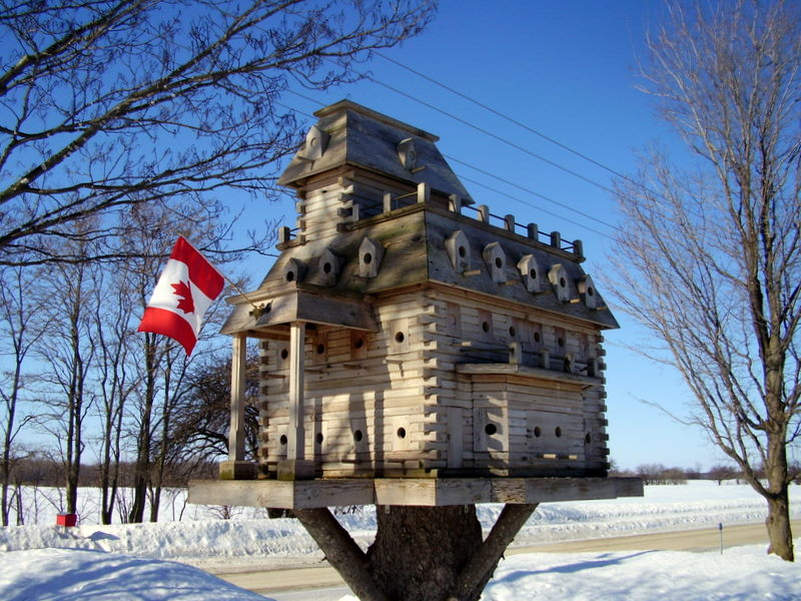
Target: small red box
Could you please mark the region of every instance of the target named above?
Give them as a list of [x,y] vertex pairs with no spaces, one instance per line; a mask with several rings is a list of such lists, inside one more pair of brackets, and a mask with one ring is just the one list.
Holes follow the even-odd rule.
[[67,527],[72,527],[76,526],[77,522],[77,514],[72,513],[68,514],[57,514],[57,525]]

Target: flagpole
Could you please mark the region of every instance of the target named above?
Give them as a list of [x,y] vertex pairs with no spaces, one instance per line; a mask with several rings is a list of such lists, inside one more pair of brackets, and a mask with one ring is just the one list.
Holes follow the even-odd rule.
[[[215,266],[214,268],[226,282],[227,281],[254,309],[253,315],[258,318],[262,312],[262,308],[261,308],[255,304],[244,290],[235,282],[228,277],[218,269]],[[195,248],[189,241],[187,237],[180,233],[178,236],[183,238],[191,245]]]
[[262,311],[262,308],[256,305],[251,299],[248,295],[239,285],[229,278],[224,274],[221,274],[226,281],[253,307],[254,311],[254,316],[259,317]]

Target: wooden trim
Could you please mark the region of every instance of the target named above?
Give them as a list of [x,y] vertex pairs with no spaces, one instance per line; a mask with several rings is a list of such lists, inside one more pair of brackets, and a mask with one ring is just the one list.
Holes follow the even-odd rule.
[[305,345],[305,322],[293,322],[290,326],[289,365],[289,417],[287,453],[287,460],[304,460],[304,430],[303,417],[304,383]]
[[442,506],[495,502],[525,505],[546,502],[643,496],[643,482],[637,478],[553,478],[402,478],[306,480],[290,481],[266,480],[235,481],[201,480],[190,481],[188,502],[213,505],[234,505],[291,509],[303,509],[333,506],[378,504],[387,505]]
[[232,337],[231,386],[230,408],[229,449],[229,460],[235,462],[244,461],[244,430],[246,355],[247,339],[245,334],[239,333]]

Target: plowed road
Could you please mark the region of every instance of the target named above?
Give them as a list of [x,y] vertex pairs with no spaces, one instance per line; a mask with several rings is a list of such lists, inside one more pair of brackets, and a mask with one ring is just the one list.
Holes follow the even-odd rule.
[[[720,545],[720,531],[715,528],[684,531],[665,532],[609,538],[562,542],[535,546],[518,547],[508,550],[507,554],[536,553],[548,552],[567,553],[605,551],[648,550],[702,551],[718,549]],[[256,571],[251,570],[238,572],[212,571],[217,576],[240,587],[269,596],[278,596],[283,600],[298,598],[290,591],[329,589],[315,594],[314,599],[323,599],[330,590],[331,598],[337,599],[347,593],[344,583],[336,571],[328,566],[320,567]],[[767,536],[764,524],[726,526],[723,531],[723,542],[725,547],[757,543],[767,543]],[[793,532],[801,532],[801,520],[792,521]]]

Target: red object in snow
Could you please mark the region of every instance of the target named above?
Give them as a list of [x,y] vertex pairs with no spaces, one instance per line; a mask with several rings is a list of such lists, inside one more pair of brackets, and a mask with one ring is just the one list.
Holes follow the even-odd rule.
[[77,514],[72,513],[68,514],[57,514],[57,525],[62,526],[68,527],[72,527],[76,526],[77,522]]

